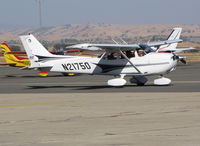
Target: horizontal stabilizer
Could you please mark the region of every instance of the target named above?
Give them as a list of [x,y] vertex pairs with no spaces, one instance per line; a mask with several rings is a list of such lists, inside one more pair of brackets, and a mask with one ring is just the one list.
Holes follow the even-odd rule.
[[196,48],[191,47],[189,48],[181,48],[175,49],[177,48],[173,49],[165,48],[158,51],[161,52],[159,51],[163,52],[161,51],[173,52],[177,53],[187,51],[195,50]]
[[175,43],[179,43],[183,41],[184,40],[178,39],[176,40],[169,40],[158,42],[146,44],[151,47],[158,47],[162,45],[172,44]]

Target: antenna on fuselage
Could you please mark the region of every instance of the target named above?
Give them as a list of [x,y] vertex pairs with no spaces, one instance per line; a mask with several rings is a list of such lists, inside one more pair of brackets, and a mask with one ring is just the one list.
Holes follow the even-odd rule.
[[119,43],[112,38],[112,40],[114,43],[119,44]]
[[126,41],[121,38],[120,39],[124,44],[128,44]]

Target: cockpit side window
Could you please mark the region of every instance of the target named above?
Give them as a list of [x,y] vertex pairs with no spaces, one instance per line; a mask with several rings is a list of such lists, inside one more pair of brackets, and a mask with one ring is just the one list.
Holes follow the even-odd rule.
[[109,53],[111,54],[107,55],[107,59],[109,60],[113,60],[117,58],[114,56],[114,53]]
[[[122,59],[126,59],[119,53],[109,53],[107,52],[103,57],[103,59],[108,60]],[[128,51],[123,51],[124,54],[129,58],[135,57],[135,51],[133,50],[126,50]],[[100,57],[103,55],[99,56]]]
[[137,50],[137,53],[139,57],[144,56],[149,53],[152,52],[154,52],[154,50],[149,46],[145,44],[141,44],[140,47],[141,48]]
[[[151,52],[154,52],[154,50],[149,46],[145,44],[141,44],[140,46],[143,51],[144,51],[144,55],[145,55]],[[140,49],[139,48],[139,50],[140,50]]]
[[[106,53],[101,55],[101,57],[103,57],[104,60],[113,60],[117,59],[117,57],[115,53],[107,53],[109,52]],[[102,55],[103,55],[104,56],[102,56]]]

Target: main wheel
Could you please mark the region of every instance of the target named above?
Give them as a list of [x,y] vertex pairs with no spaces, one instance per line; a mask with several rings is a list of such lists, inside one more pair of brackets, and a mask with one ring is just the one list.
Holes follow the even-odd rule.
[[144,86],[146,84],[144,83],[137,83],[137,86]]

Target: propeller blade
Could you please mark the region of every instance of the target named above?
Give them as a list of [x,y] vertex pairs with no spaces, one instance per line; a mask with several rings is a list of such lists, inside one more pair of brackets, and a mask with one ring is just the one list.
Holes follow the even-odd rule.
[[186,60],[184,59],[180,59],[180,60],[183,64],[187,64]]

